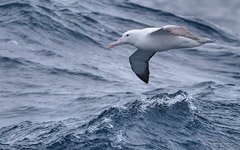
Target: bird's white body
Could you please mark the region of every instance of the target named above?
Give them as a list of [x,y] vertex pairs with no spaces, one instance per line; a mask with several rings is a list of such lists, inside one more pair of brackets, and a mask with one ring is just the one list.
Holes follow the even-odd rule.
[[161,28],[144,28],[146,29],[136,30],[137,37],[136,35],[136,41],[132,44],[137,48],[146,51],[153,51],[158,52],[165,51],[173,49],[189,48],[199,46],[203,44],[199,42],[198,41],[181,36],[164,35],[151,36],[150,32],[151,33],[154,32],[160,29]]
[[172,25],[168,25],[161,28],[152,28],[138,29],[132,30],[125,32],[121,38],[115,42],[111,43],[109,46],[110,48],[122,44],[129,44],[134,46],[139,49],[133,53],[130,57],[129,59],[130,61],[131,67],[134,72],[140,79],[146,83],[148,83],[149,79],[149,66],[148,62],[155,53],[169,50],[174,49],[190,48],[200,46],[206,43],[211,43],[215,41],[205,37],[200,37],[195,35],[191,33],[184,27]]

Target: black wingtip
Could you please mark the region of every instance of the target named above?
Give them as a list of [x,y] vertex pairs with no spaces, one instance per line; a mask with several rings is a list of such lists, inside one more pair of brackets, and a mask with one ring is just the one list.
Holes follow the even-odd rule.
[[140,74],[136,74],[141,80],[147,84],[148,84],[149,80],[149,75]]

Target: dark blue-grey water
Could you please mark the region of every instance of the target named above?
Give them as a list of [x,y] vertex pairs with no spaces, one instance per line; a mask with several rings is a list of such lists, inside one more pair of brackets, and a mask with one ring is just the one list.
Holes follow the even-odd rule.
[[[175,1],[161,0],[144,1],[140,0],[85,0],[0,0],[0,150],[42,150],[63,150],[114,149],[134,150],[240,150],[240,40],[239,36],[240,30],[240,0],[227,1],[223,0],[179,0]],[[136,49],[129,46],[121,46],[114,49],[107,49],[106,45],[115,40],[124,32],[130,29],[141,28],[153,26],[160,27],[167,24],[171,24],[187,26],[192,32],[218,40],[213,44],[207,44],[197,48],[169,51],[156,54],[150,61],[150,81],[148,85],[139,80],[131,70],[128,58]]]

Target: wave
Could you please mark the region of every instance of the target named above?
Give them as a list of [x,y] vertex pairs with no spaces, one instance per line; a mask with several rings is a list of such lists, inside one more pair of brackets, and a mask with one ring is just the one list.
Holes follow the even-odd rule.
[[66,69],[56,68],[51,68],[47,69],[47,70],[49,74],[60,75],[65,75],[63,74],[72,75],[82,76],[93,79],[94,80],[104,81],[108,82],[106,81],[109,81],[100,76],[92,74],[92,73],[85,72],[75,71],[70,70]]
[[[108,82],[109,80],[106,79],[101,76],[93,74],[93,73],[83,71],[79,70],[73,70],[69,69],[61,68],[50,66],[45,65],[22,58],[14,58],[2,56],[0,56],[0,66],[1,66],[7,69],[12,68],[18,70],[22,70],[20,69],[25,68],[25,71],[30,71],[34,70],[38,72],[39,71],[45,73],[49,75],[57,75],[62,76],[66,75],[73,76],[85,77],[96,81]],[[42,51],[39,52],[42,53]],[[45,54],[45,51],[44,52]]]
[[[12,13],[8,13],[8,17],[12,19],[3,21],[2,25],[5,27],[11,27],[18,31],[24,30],[28,29],[32,32],[35,31],[34,35],[41,36],[45,38],[47,37],[54,41],[52,36],[60,38],[62,40],[78,40],[101,46],[101,44],[89,35],[87,34],[85,29],[81,27],[81,23],[89,23],[91,19],[92,23],[90,24],[94,24],[98,23],[89,17],[79,14],[75,14],[68,9],[63,11],[56,8],[48,8],[44,6],[33,5],[30,3],[24,3],[13,1],[14,2],[9,2],[1,5],[0,10],[1,8],[3,12],[7,11]],[[24,34],[20,32],[20,33],[12,31],[15,34],[28,41],[32,38],[31,32],[30,34],[24,36]],[[75,22],[70,20],[66,20],[65,17],[70,17],[70,14],[76,21],[77,17],[81,22]]]
[[3,0],[1,4],[0,5],[0,9],[10,9],[15,8],[13,9],[26,8],[31,8],[31,4],[30,6],[29,2],[23,1],[22,2],[10,0]]
[[[69,119],[64,121],[58,122],[34,123],[28,121],[20,123],[21,124],[5,127],[0,129],[1,137],[0,143],[1,143],[0,147],[8,146],[19,149],[29,148],[34,149],[40,148],[53,149],[77,149],[86,148],[84,149],[98,148],[102,149],[107,148],[114,148],[112,149],[124,148],[131,149],[135,147],[148,148],[152,147],[150,143],[156,135],[154,135],[158,132],[159,136],[165,132],[162,128],[174,128],[186,126],[193,127],[197,120],[194,120],[194,114],[191,102],[186,92],[180,91],[172,94],[165,93],[156,95],[144,100],[138,100],[128,103],[121,108],[115,107],[110,108],[102,112],[99,116],[85,124],[81,125],[78,125],[79,120],[75,119]],[[137,134],[137,136],[143,136],[148,129],[148,135],[147,140],[143,143],[133,140]],[[72,128],[69,129],[65,124],[73,124]],[[131,134],[132,130],[137,132],[135,134]]]
[[[204,82],[193,86],[199,88],[203,88],[203,94],[197,94],[196,98],[181,90],[171,94],[167,93],[159,93],[159,90],[148,93],[148,98],[133,100],[122,106],[112,107],[101,112],[98,116],[91,119],[85,124],[81,120],[74,118],[61,121],[54,121],[39,123],[35,123],[28,121],[22,122],[18,124],[0,128],[0,148],[15,149],[101,149],[173,149],[181,147],[185,149],[207,149],[215,147],[214,143],[218,142],[219,138],[213,138],[211,143],[204,141],[208,137],[219,137],[219,130],[224,131],[221,135],[222,139],[238,145],[229,135],[237,136],[238,132],[234,129],[225,127],[225,123],[221,125],[217,122],[209,119],[206,115],[196,108],[193,102],[202,98],[208,99],[209,94],[205,95],[207,91],[212,91],[210,94],[216,89],[226,88],[225,86],[219,85],[213,82]],[[226,111],[232,110],[237,111],[240,105],[233,103],[229,104],[225,102],[209,101],[207,106],[203,105],[203,109],[207,107],[215,108],[224,107]],[[91,98],[84,99],[82,100],[91,100]]]
[[2,67],[9,68],[17,68],[17,66],[24,65],[26,63],[27,63],[29,62],[24,59],[20,58],[14,58],[2,56],[0,56],[0,63]]
[[[147,7],[125,0],[112,1],[108,0],[99,1],[91,0],[79,2],[50,0],[1,0],[0,5],[0,29],[3,34],[0,40],[0,72],[2,76],[0,93],[5,100],[0,103],[8,107],[2,110],[0,117],[8,124],[37,117],[36,121],[26,121],[0,128],[0,149],[117,149],[223,149],[228,145],[229,149],[240,146],[238,142],[239,132],[238,124],[234,121],[239,114],[239,63],[240,56],[238,52],[239,38],[226,30],[200,18],[182,16],[172,13]],[[161,63],[152,63],[152,82],[147,86],[141,83],[132,72],[127,58],[132,51],[123,46],[116,50],[106,51],[105,45],[127,30],[154,26],[158,27],[167,24],[184,25],[194,32],[217,40],[216,44],[181,51],[167,52],[154,56]],[[57,120],[45,122],[38,118],[49,120]],[[58,121],[61,117],[70,119]],[[79,59],[71,59],[74,57],[82,57]],[[13,101],[14,105],[8,105]],[[115,77],[120,77],[117,81]],[[178,91],[173,93],[168,91]]]
[[[5,3],[1,4],[0,8],[3,12],[11,10],[11,14],[7,14],[13,19],[6,21],[2,21],[2,23],[5,27],[10,26],[13,28],[17,27],[18,32],[21,28],[26,29],[27,27],[30,31],[34,31],[37,36],[47,37],[53,41],[57,37],[61,40],[77,40],[93,44],[97,46],[104,47],[102,43],[107,40],[99,41],[99,37],[105,37],[106,32],[111,35],[115,32],[110,26],[104,25],[104,22],[108,20],[111,20],[116,23],[126,25],[130,25],[134,28],[141,28],[151,26],[141,20],[134,18],[135,14],[131,17],[113,16],[110,12],[105,14],[101,13],[91,12],[91,9],[84,5],[81,5],[81,3],[76,3],[80,6],[74,6],[77,7],[83,7],[89,9],[90,13],[86,13],[78,12],[76,13],[69,8],[61,9],[64,7],[57,3],[50,1],[46,3],[54,3],[54,5],[48,5],[40,3],[33,5],[32,3],[23,1],[24,2],[15,1],[5,2]],[[161,22],[167,19],[170,24],[175,24],[185,25],[201,33],[209,36],[215,39],[229,43],[238,43],[239,39],[231,34],[227,33],[216,26],[205,21],[197,18],[188,18],[180,16],[167,12],[161,10],[157,10],[139,5],[134,3],[128,2],[122,3],[114,3],[115,6],[122,10],[126,10],[130,14],[135,13],[135,11],[147,13],[143,15],[151,15],[151,19],[156,22],[157,21]],[[27,40],[30,40],[32,35],[23,36],[23,34],[18,34],[17,32],[13,32],[17,35]],[[105,19],[103,23],[103,17],[107,18]],[[102,17],[96,17],[100,15]],[[101,29],[102,31],[98,30]]]

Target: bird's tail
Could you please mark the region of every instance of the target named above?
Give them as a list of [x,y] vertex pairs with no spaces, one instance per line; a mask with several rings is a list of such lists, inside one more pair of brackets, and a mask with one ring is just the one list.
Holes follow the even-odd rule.
[[213,43],[217,40],[207,38],[205,37],[200,37],[199,40],[199,42],[203,44],[208,43]]

